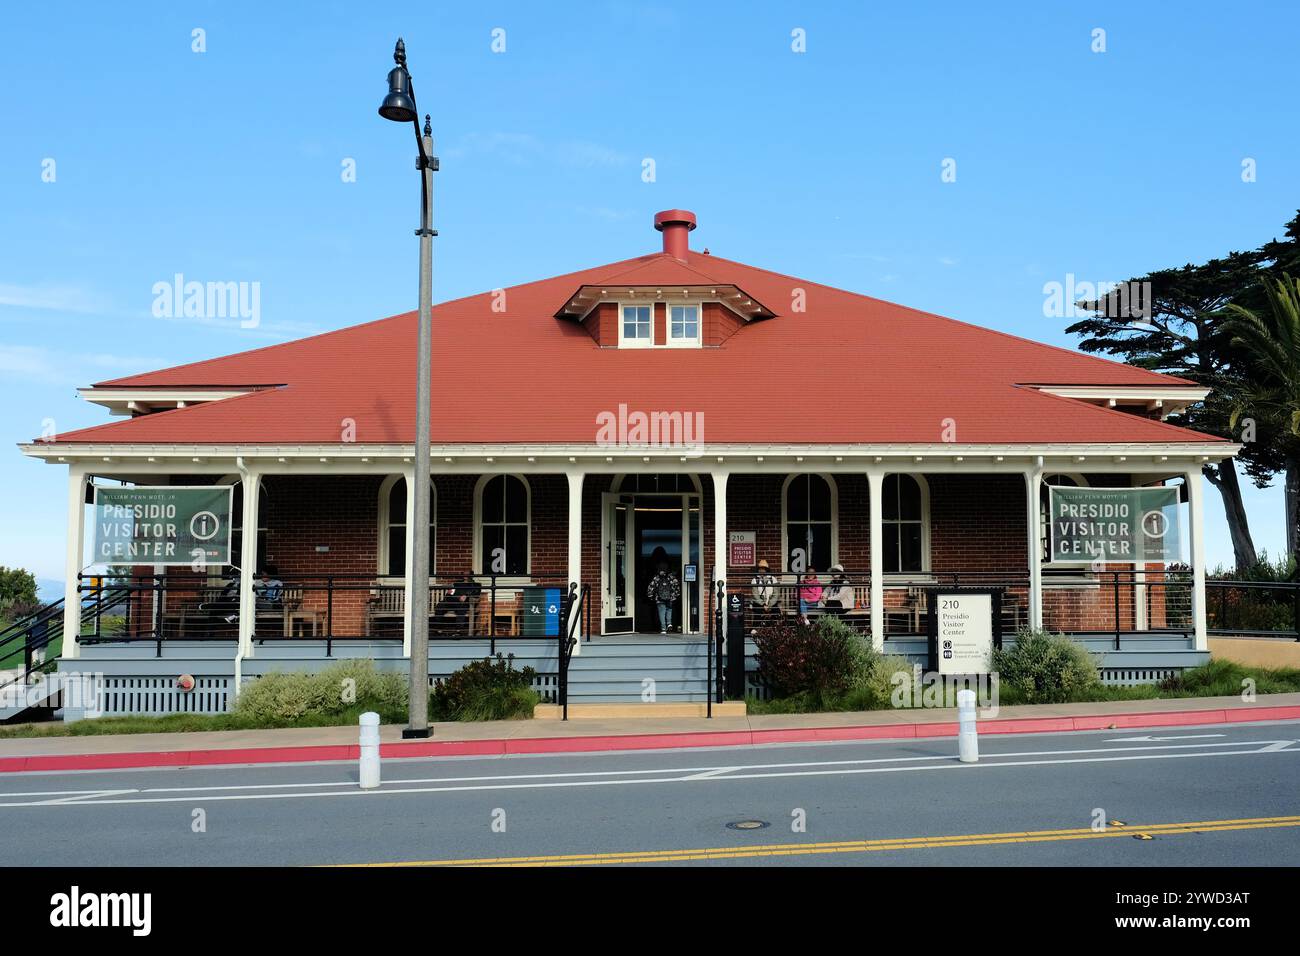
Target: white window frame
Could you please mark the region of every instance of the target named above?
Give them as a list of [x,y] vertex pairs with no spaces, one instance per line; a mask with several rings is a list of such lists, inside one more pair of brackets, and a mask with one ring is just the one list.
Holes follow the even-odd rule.
[[[388,581],[405,581],[406,574],[398,575],[392,574],[388,566],[389,536],[390,529],[395,526],[406,526],[407,515],[403,513],[398,520],[393,520],[390,511],[390,501],[391,491],[397,482],[406,480],[403,474],[388,475],[381,484],[379,490],[377,520],[377,541],[376,572],[378,578]],[[430,527],[435,530],[435,543],[437,539],[437,485],[430,479]],[[430,554],[429,574],[432,579],[436,574],[437,557],[435,547]],[[411,494],[411,489],[407,488],[407,494]]]
[[[838,487],[833,475],[828,473],[796,472],[787,475],[782,484],[780,497],[782,554],[779,573],[795,573],[788,570],[790,559],[790,552],[788,536],[788,488],[793,479],[802,475],[816,476],[823,479],[828,483],[831,501],[831,564],[839,563],[838,536],[839,518],[838,495]],[[822,573],[829,569],[818,567],[817,572]],[[814,523],[810,521],[804,523]]]
[[[698,348],[702,346],[704,318],[702,302],[692,301],[665,302],[665,347],[672,348]],[[672,335],[672,317],[671,313],[673,308],[694,308],[696,312],[696,334],[694,338],[674,339]]]
[[[922,474],[905,472],[891,472],[883,477],[887,478],[892,475],[909,477],[916,481],[919,489],[921,510],[921,570],[914,571],[882,572],[884,582],[893,584],[932,580],[931,553],[931,522],[930,491],[927,478]],[[886,519],[884,515],[883,503],[884,485],[882,480],[882,500],[878,503],[872,503],[872,507],[879,506],[881,510],[882,548],[882,569],[884,560],[883,547],[884,527],[888,524],[900,525],[916,523],[912,520]]]
[[[618,332],[618,347],[623,348],[653,348],[655,335],[655,302],[619,302],[617,306]],[[625,327],[624,310],[628,308],[648,308],[650,313],[648,337],[644,339],[638,338],[626,338],[624,332]]]
[[[519,473],[491,473],[481,475],[474,486],[473,507],[472,576],[490,578],[490,571],[485,571],[482,551],[483,517],[482,501],[484,490],[488,482],[494,478],[503,476],[517,478],[523,483],[526,494],[526,560],[525,573],[521,575],[498,575],[496,579],[499,585],[525,584],[531,581],[532,527],[532,515],[531,484],[526,475]],[[506,525],[517,525],[519,522],[507,522]]]

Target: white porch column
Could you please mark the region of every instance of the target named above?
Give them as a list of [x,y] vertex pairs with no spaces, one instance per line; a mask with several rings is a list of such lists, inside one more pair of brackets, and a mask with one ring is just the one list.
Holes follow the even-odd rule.
[[405,586],[403,606],[403,657],[409,659],[411,651],[411,637],[414,624],[411,611],[413,603],[414,581],[411,571],[414,557],[415,536],[414,531],[414,490],[415,472],[413,466],[404,472],[403,477],[406,487],[406,504],[405,525],[406,529],[405,566]]
[[882,471],[872,470],[867,473],[869,496],[868,506],[869,514],[870,586],[870,627],[873,647],[878,651],[884,651],[883,531],[882,503],[884,475]]
[[[717,594],[715,581],[725,581],[727,574],[728,535],[727,522],[727,490],[729,471],[721,469],[711,471],[714,495],[714,565],[712,578],[708,585],[714,598]],[[724,635],[727,617],[724,607],[721,619]],[[714,613],[718,608],[713,608]]]
[[1205,573],[1202,479],[1201,469],[1197,468],[1186,472],[1184,477],[1187,484],[1189,509],[1189,549],[1193,578],[1192,607],[1196,651],[1208,651]]
[[[569,583],[576,583],[581,594],[582,583],[582,497],[585,474],[579,470],[566,471],[568,490],[568,508],[567,575],[566,588]],[[572,626],[572,615],[578,613],[576,600],[570,611],[571,616],[563,626]],[[581,654],[581,640],[573,648],[574,655]]]
[[238,633],[240,658],[253,657],[253,638],[255,630],[256,595],[254,589],[257,558],[257,533],[261,475],[256,469],[243,467],[241,462],[242,510]]
[[61,657],[70,659],[80,657],[79,637],[81,624],[81,599],[78,576],[83,567],[84,555],[86,470],[82,466],[70,465],[69,470],[67,532],[65,571],[64,617]]
[[1042,535],[1040,505],[1040,487],[1042,475],[1042,458],[1035,466],[1025,470],[1028,565],[1029,569],[1028,612],[1028,623],[1031,628],[1038,629],[1042,628]]

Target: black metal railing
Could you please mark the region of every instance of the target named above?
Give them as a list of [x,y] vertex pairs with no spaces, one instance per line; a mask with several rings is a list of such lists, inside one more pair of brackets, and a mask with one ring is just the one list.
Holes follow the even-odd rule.
[[[60,598],[0,629],[0,669],[17,671],[9,679],[0,681],[0,700],[7,699],[17,688],[26,686],[34,674],[51,672],[56,669],[62,650],[62,640],[64,635],[65,599]],[[96,618],[100,609],[95,603],[83,600],[79,616],[79,627],[83,634]],[[58,653],[42,653],[57,646]]]
[[[241,611],[239,578],[214,579],[194,572],[152,575],[82,576],[79,585],[83,603],[91,609],[89,632],[81,638],[86,643],[152,641],[160,654],[165,641],[237,640]],[[283,575],[254,578],[253,635],[257,642],[323,639],[329,655],[336,640],[403,640],[406,612],[406,583],[398,580],[364,575]],[[464,574],[434,577],[429,584],[430,637],[435,640],[488,639],[494,654],[498,638],[550,638],[568,582],[535,574],[526,581],[501,576]]]
[[[1096,570],[1083,568],[1066,570],[1044,569],[1042,581],[1043,627],[1071,635],[1113,635],[1117,648],[1124,635],[1155,633],[1192,635],[1192,574],[1186,570]],[[730,574],[726,582],[732,594],[742,595],[743,624],[746,635],[780,621],[812,621],[831,614],[858,631],[870,633],[871,574],[857,570],[808,574],[747,572]],[[1027,570],[1010,571],[942,570],[907,578],[889,574],[881,585],[883,635],[886,640],[925,637],[929,623],[929,593],[936,588],[949,587],[999,589],[1000,595],[1002,633],[1010,635],[1029,625],[1030,576]]]
[[1277,582],[1206,580],[1207,631],[1214,634],[1289,638],[1300,642],[1300,582]]
[[557,685],[557,700],[562,709],[562,719],[568,721],[568,682],[569,666],[573,650],[584,635],[583,628],[590,626],[590,586],[585,584],[580,589],[576,583],[571,582],[563,600],[560,620],[561,624],[558,636]]

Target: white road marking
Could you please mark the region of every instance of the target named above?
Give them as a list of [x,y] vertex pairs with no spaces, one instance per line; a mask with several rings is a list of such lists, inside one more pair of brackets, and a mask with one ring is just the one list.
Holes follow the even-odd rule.
[[1193,739],[1215,738],[1227,736],[1224,734],[1201,734],[1199,735],[1163,736],[1149,736],[1122,738],[1116,738],[1104,741],[1108,743],[1119,742],[1127,743],[1132,742],[1148,742]]
[[[775,764],[711,768],[703,767],[650,770],[607,771],[600,773],[520,775],[503,777],[443,778],[391,782],[383,789],[364,791],[342,782],[315,784],[309,786],[348,786],[345,790],[307,792],[300,788],[288,792],[216,793],[219,788],[191,788],[186,796],[148,796],[152,793],[178,792],[181,788],[127,791],[103,791],[109,798],[97,798],[83,794],[66,800],[0,803],[0,808],[35,807],[59,807],[192,802],[196,799],[212,801],[341,797],[480,791],[547,789],[581,786],[602,786],[744,780],[771,778],[1034,766],[1143,760],[1252,755],[1268,753],[1300,753],[1300,749],[1290,749],[1295,740],[1169,745],[1118,749],[1094,749],[986,755],[982,763],[960,764],[954,755]],[[299,785],[250,785],[252,788],[289,790]],[[443,786],[411,787],[410,783],[435,783]],[[626,779],[591,779],[596,776],[620,776]],[[1016,760],[997,759],[1006,757],[1052,758]]]

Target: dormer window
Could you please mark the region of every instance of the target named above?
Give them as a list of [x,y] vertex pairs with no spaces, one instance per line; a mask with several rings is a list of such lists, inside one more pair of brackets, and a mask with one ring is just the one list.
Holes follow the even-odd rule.
[[700,309],[698,305],[669,305],[668,345],[676,347],[698,347],[701,341],[700,334]]
[[624,305],[621,309],[620,336],[619,347],[651,347],[653,343],[653,307],[649,305]]

